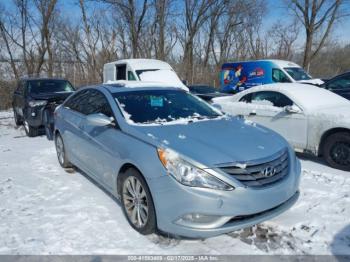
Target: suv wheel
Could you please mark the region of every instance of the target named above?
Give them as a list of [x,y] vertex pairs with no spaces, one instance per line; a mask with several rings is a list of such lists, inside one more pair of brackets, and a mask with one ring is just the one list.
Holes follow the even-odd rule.
[[63,168],[67,168],[72,167],[72,166],[67,157],[63,140],[60,134],[58,132],[57,135],[55,137],[55,144],[58,160],[60,164]]
[[43,120],[45,129],[45,133],[48,140],[53,140],[53,135],[54,125],[52,121],[52,119],[48,110],[45,110],[43,114]]
[[324,150],[323,154],[326,161],[330,166],[334,168],[339,169],[346,171],[350,171],[350,134],[348,133],[343,132],[341,133],[337,133],[333,134],[327,138],[327,139],[324,146]]
[[121,202],[123,211],[129,223],[134,229],[140,233],[145,235],[150,234],[155,232],[156,228],[156,219],[155,210],[152,198],[147,184],[141,174],[137,170],[133,169],[128,169],[125,173],[121,174]]
[[34,137],[38,135],[39,131],[39,129],[35,127],[30,126],[29,123],[25,120],[24,119],[23,123],[25,131],[28,137]]
[[23,124],[23,122],[20,118],[20,117],[15,109],[16,108],[13,108],[14,116],[14,118],[16,126],[19,126]]

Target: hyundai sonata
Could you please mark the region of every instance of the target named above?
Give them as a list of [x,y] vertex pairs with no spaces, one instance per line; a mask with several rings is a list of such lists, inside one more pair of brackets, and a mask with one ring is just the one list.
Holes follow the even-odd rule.
[[120,200],[123,211],[129,223],[134,229],[143,234],[148,234],[159,231],[194,238],[208,237],[251,226],[271,218],[289,209],[297,201],[301,169],[299,161],[285,139],[273,131],[235,117],[227,116],[200,99],[183,90],[157,84],[123,83],[124,84],[104,85],[83,88],[71,96],[55,112],[55,143],[59,162],[63,168],[75,165]]

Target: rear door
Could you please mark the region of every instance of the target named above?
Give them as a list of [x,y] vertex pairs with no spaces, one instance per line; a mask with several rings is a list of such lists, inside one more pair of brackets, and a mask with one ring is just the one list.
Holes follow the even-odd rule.
[[[248,97],[242,97],[241,100],[247,103],[246,111],[243,113],[247,118],[271,129],[282,135],[294,148],[303,149],[307,146],[307,118],[303,111],[289,98],[280,92],[272,91],[260,91],[258,92],[250,93]],[[292,106],[298,108],[300,112],[291,113],[286,110],[286,106]]]

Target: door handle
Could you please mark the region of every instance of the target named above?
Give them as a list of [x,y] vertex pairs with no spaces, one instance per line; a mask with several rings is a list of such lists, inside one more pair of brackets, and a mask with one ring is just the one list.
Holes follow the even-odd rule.
[[256,116],[257,115],[256,112],[251,112],[250,111],[249,116]]

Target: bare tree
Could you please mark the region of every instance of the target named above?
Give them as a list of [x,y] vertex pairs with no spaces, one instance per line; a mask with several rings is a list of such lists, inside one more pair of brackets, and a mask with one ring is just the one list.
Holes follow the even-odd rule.
[[[289,6],[299,20],[303,25],[305,29],[305,44],[304,51],[303,64],[304,68],[309,69],[310,63],[317,55],[320,51],[324,45],[333,28],[335,22],[343,17],[342,10],[344,6],[344,0],[292,0]],[[316,44],[315,38],[318,34],[320,38]]]

